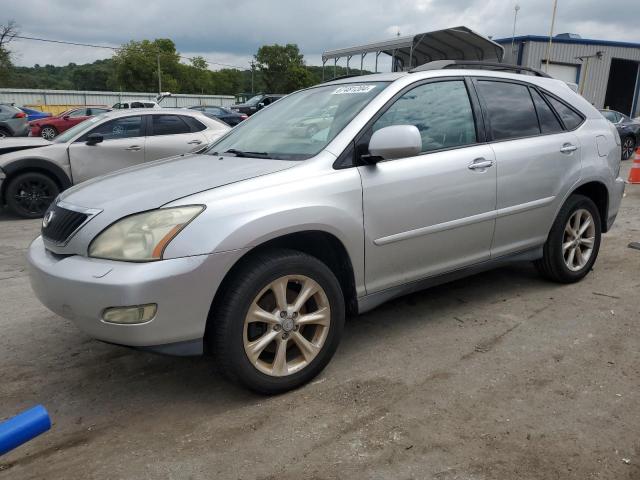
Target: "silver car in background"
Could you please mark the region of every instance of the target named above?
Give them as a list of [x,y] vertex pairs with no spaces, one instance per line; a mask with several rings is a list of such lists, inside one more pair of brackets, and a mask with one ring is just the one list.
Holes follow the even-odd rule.
[[226,124],[191,110],[161,109],[138,109],[108,112],[88,119],[64,132],[51,141],[36,137],[5,139],[0,143],[0,206],[5,203],[14,214],[29,218],[41,217],[58,193],[70,186],[113,171],[166,157],[197,151],[220,137],[230,129]]
[[[339,344],[346,315],[365,312],[394,297],[512,261],[534,261],[542,275],[561,283],[577,282],[589,273],[597,257],[602,233],[612,228],[625,186],[620,176],[620,140],[613,126],[590,104],[564,84],[537,71],[537,76],[433,63],[405,73],[377,74],[333,81],[289,95],[234,128],[202,155],[188,155],[118,172],[64,191],[44,217],[42,233],[29,248],[30,281],[37,296],[53,312],[70,319],[92,337],[108,342],[179,355],[211,353],[225,376],[261,393],[276,393],[297,387],[317,375],[328,362]],[[316,114],[324,118],[331,111],[332,119],[311,135],[301,136],[296,125]]]

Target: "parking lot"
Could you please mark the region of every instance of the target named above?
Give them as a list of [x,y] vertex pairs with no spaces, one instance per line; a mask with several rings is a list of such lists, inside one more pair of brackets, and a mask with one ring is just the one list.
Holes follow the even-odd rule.
[[[242,479],[418,478],[455,479],[603,478],[620,480],[640,478],[640,252],[626,247],[632,241],[640,241],[640,187],[629,185],[614,229],[605,236],[595,270],[581,283],[565,286],[544,282],[530,265],[511,266],[398,299],[367,314],[349,320],[337,356],[314,382],[298,390],[276,397],[260,397],[222,381],[207,358],[167,358],[95,341],[41,306],[30,290],[23,253],[38,232],[40,220],[21,220],[0,212],[0,396],[4,416],[41,403],[48,408],[54,423],[52,430],[0,459],[0,478],[21,479],[237,478]],[[627,161],[622,170],[625,179],[630,165]]]

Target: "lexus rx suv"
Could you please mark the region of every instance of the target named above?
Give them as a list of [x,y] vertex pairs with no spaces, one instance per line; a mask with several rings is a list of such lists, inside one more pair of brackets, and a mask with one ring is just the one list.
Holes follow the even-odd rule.
[[[559,283],[577,282],[590,272],[598,254],[602,235],[614,224],[625,185],[619,175],[621,147],[615,128],[592,106],[563,83],[535,70],[532,75],[480,68],[469,69],[452,61],[427,64],[410,72],[370,75],[337,80],[293,93],[234,127],[202,154],[175,157],[113,173],[64,191],[43,217],[42,234],[31,244],[28,255],[31,283],[38,298],[53,312],[70,319],[88,334],[103,341],[177,355],[211,354],[226,377],[256,391],[271,394],[301,386],[320,372],[338,348],[346,315],[366,312],[391,298],[509,262],[532,260],[544,276]],[[324,119],[319,130],[304,137],[296,126],[315,112]]]

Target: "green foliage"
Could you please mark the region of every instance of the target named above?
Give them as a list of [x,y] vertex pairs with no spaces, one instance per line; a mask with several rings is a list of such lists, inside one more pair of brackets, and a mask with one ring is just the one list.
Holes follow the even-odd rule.
[[178,80],[181,68],[180,59],[173,42],[169,39],[157,39],[153,41],[145,40],[138,42],[133,40],[122,46],[112,58],[113,66],[112,74],[109,80],[109,84],[113,90],[130,91],[158,91],[158,57],[161,69],[162,90],[176,92],[178,87]]
[[276,44],[274,45],[265,45],[260,47],[255,57],[258,69],[261,74],[261,79],[266,89],[270,93],[289,93],[298,89],[310,86],[314,83],[312,76],[306,68],[304,63],[303,56],[299,51],[298,46],[294,44],[280,45]]
[[[163,91],[182,93],[233,95],[243,92],[250,93],[252,89],[252,70],[226,69],[211,71],[205,58],[198,56],[192,58],[188,64],[182,63],[174,43],[168,39],[131,41],[122,46],[112,58],[82,65],[70,64],[60,67],[51,65],[28,67],[16,67],[11,65],[9,52],[0,48],[0,86],[6,87],[47,89],[137,91],[154,92],[158,89],[157,66],[157,56],[160,55]],[[253,73],[253,92],[286,93],[322,82],[322,67],[306,66],[297,45],[289,44],[284,46],[278,45],[261,46],[256,55],[256,68]],[[334,66],[326,66],[324,81],[334,78]],[[345,67],[337,67],[335,74],[341,76],[347,73]],[[356,69],[350,73],[358,73]]]

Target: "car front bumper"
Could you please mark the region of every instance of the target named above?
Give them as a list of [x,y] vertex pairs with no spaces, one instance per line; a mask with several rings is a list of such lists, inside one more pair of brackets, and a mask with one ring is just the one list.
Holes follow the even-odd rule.
[[[240,250],[215,254],[201,255],[144,263],[121,262],[89,258],[77,255],[67,256],[56,255],[46,250],[42,238],[38,237],[31,245],[28,252],[28,261],[31,284],[38,299],[53,312],[72,321],[82,330],[92,337],[106,342],[179,355],[195,355],[203,353],[203,338],[210,307],[215,293],[226,273],[242,254]],[[107,323],[102,320],[102,313],[106,308],[157,303],[157,312],[154,318],[146,323],[130,325]]]

